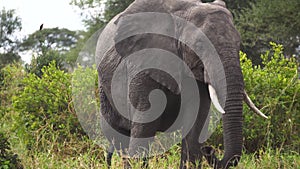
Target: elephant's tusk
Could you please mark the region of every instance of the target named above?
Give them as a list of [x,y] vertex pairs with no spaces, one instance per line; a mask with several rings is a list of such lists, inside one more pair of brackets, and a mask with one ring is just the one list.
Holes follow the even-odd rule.
[[259,110],[254,104],[248,95],[244,89],[244,97],[245,95],[244,100],[246,103],[250,108],[252,110],[257,114],[262,117],[266,119],[268,119],[268,117]]
[[225,112],[221,106],[219,102],[217,94],[214,88],[210,85],[207,87],[209,87],[209,91],[210,97],[212,101],[212,102],[217,110],[223,114],[225,114]]

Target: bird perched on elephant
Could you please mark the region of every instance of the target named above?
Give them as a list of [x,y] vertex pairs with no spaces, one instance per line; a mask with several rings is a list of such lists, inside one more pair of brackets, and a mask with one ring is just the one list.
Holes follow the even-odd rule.
[[[203,3],[198,0],[135,0],[128,8],[110,21],[99,37],[96,51],[100,93],[101,119],[101,128],[104,134],[111,143],[108,153],[107,161],[110,166],[113,152],[117,149],[130,157],[141,157],[146,159],[149,146],[157,132],[167,132],[182,129],[182,143],[180,168],[187,168],[187,162],[194,164],[205,156],[209,163],[216,168],[227,168],[237,165],[242,153],[243,136],[242,131],[242,105],[244,101],[258,114],[266,118],[254,105],[246,93],[239,59],[240,41],[240,36],[233,24],[233,19],[231,14],[228,10],[224,1],[218,0],[211,3]],[[214,106],[221,114],[223,122],[223,133],[225,153],[221,160],[215,157],[213,149],[204,145],[199,139],[201,133],[207,129],[206,121],[209,117],[209,111]]]

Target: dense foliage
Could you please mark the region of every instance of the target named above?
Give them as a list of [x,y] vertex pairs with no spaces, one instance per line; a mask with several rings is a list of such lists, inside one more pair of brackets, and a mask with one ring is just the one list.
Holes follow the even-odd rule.
[[261,109],[265,113],[270,117],[266,120],[254,115],[247,109],[245,109],[244,129],[245,137],[245,146],[247,150],[254,151],[263,147],[282,148],[285,150],[294,150],[299,152],[300,142],[299,136],[300,130],[300,116],[299,112],[300,108],[300,86],[299,73],[297,70],[299,66],[294,58],[285,58],[283,54],[283,49],[282,45],[276,45],[275,43],[271,43],[272,49],[261,56],[262,60],[262,66],[255,66],[253,67],[251,62],[244,53],[241,53],[241,59],[243,72],[245,80],[246,88],[250,96]]
[[256,0],[256,3],[252,4],[250,8],[246,8],[236,13],[235,18],[235,23],[242,37],[242,50],[253,60],[255,64],[261,63],[262,60],[258,57],[261,53],[264,53],[268,48],[270,40],[283,45],[285,49],[284,54],[291,57],[293,54],[300,55],[300,53],[295,50],[300,44],[299,38],[300,34],[300,15],[299,11],[300,5],[300,0]]
[[[4,74],[4,82],[0,89],[1,102],[0,113],[0,132],[9,133],[12,137],[11,142],[13,143],[14,151],[21,153],[22,157],[28,159],[23,161],[25,164],[35,165],[34,161],[29,154],[44,153],[54,154],[64,156],[71,155],[75,152],[80,153],[84,152],[88,148],[92,148],[89,151],[95,152],[95,157],[99,158],[104,153],[99,153],[99,148],[94,145],[87,138],[85,133],[80,125],[73,107],[73,103],[71,91],[71,80],[72,74],[61,70],[57,66],[53,60],[49,65],[42,68],[42,76],[40,77],[34,73],[26,72],[22,66],[17,64],[13,65],[9,65],[2,69],[2,74]],[[0,141],[6,140],[1,138]],[[40,166],[37,164],[35,168]],[[32,162],[27,160],[33,160]]]
[[[33,73],[29,73],[22,79],[21,83],[23,87],[15,93],[15,94],[12,98],[12,107],[14,111],[18,112],[16,117],[17,121],[14,126],[15,130],[23,130],[18,132],[26,137],[26,144],[28,141],[28,146],[31,147],[33,143],[37,144],[36,139],[39,139],[39,136],[50,139],[53,133],[57,133],[59,141],[65,141],[65,140],[69,133],[74,133],[78,134],[83,133],[80,128],[71,104],[71,75],[57,68],[54,61],[50,65],[42,68],[42,76],[39,77]],[[47,147],[47,145],[41,145],[43,149]]]
[[[23,78],[23,72],[17,70],[22,70],[22,67],[19,65],[15,65],[13,66],[7,66],[3,69],[2,69],[0,73],[3,77],[2,85],[0,85],[0,122],[1,120],[0,127],[0,168],[3,169],[8,169],[12,168],[14,169],[19,168],[17,169],[22,168],[21,162],[19,159],[17,154],[13,153],[12,147],[15,147],[9,141],[8,137],[6,136],[11,136],[12,134],[10,130],[8,129],[8,125],[13,119],[13,118],[10,113],[11,113],[12,109],[11,104],[12,104],[11,99],[15,93],[15,91],[19,90],[20,85],[18,78]],[[10,74],[14,74],[14,76],[10,76]]]

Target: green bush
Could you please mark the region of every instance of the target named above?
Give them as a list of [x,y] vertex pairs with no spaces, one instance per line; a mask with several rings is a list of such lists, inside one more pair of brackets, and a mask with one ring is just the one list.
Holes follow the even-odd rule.
[[300,87],[298,69],[298,64],[295,58],[285,58],[283,54],[283,47],[274,43],[271,43],[272,49],[261,56],[262,60],[262,66],[253,66],[251,62],[244,53],[241,53],[241,64],[244,77],[246,90],[255,103],[270,119],[267,120],[255,115],[249,110],[247,106],[244,106],[244,126],[245,146],[246,150],[252,152],[262,148],[283,148],[288,148],[291,150],[295,150],[299,152],[300,142],[299,134],[300,114],[300,95],[299,91]]
[[70,100],[69,95],[70,97],[70,76],[71,75],[57,69],[55,63],[53,62],[47,67],[43,67],[41,71],[42,71],[43,75],[40,79],[36,74],[30,73],[23,79],[24,90],[20,91],[19,95],[13,98],[13,105],[16,110],[22,112],[28,112],[33,114],[41,111],[45,113],[41,115],[35,115],[41,120],[54,113],[58,113],[62,112],[68,108],[68,104]]
[[12,110],[11,103],[12,105],[12,97],[14,97],[15,96],[17,91],[21,90],[22,86],[22,79],[26,76],[26,72],[23,71],[23,68],[21,64],[12,64],[2,68],[0,74],[1,74],[3,79],[2,79],[0,87],[0,99],[1,97],[0,104],[0,127],[1,131],[8,131],[7,126],[4,126],[4,123],[12,120],[12,116],[8,113]]
[[5,137],[3,133],[0,132],[0,169],[22,169],[23,167],[19,158],[18,159],[18,155],[11,152],[10,143],[9,143],[7,138]]
[[57,137],[57,142],[62,142],[68,139],[69,134],[83,134],[71,104],[71,74],[66,73],[63,71],[58,69],[54,61],[47,66],[42,68],[42,76],[40,77],[33,73],[29,73],[23,78],[22,83],[23,87],[21,90],[17,91],[14,97],[12,97],[13,105],[12,103],[13,111],[17,112],[14,129],[19,133],[19,137],[22,137],[29,149],[32,149],[34,145],[38,148],[45,149],[49,146],[47,143],[43,143],[43,145],[39,145],[40,139],[49,140],[53,139],[53,136]]

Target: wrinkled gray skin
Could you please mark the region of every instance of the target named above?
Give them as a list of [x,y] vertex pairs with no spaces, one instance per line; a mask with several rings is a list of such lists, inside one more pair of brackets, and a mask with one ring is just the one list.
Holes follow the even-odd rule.
[[[182,141],[181,164],[180,168],[186,168],[184,163],[189,162],[201,161],[203,154],[214,168],[226,168],[237,165],[242,149],[242,107],[244,84],[239,59],[240,37],[232,22],[232,16],[228,10],[221,4],[213,3],[202,3],[196,0],[135,0],[124,12],[117,16],[114,24],[120,24],[119,21],[122,16],[140,12],[156,12],[171,13],[177,16],[185,19],[193,23],[202,30],[212,43],[218,53],[225,70],[227,96],[224,109],[226,113],[222,116],[223,122],[223,130],[225,154],[221,161],[214,156],[213,149],[209,147],[204,147],[198,141],[199,135],[209,111],[211,101],[209,96],[208,85],[211,83],[209,79],[205,78],[205,67],[213,66],[215,65],[204,65],[191,49],[173,39],[151,34],[132,37],[125,40],[117,44],[107,52],[98,68],[100,86],[101,108],[101,112],[104,120],[116,130],[131,137],[131,140],[114,140],[114,148],[121,149],[118,145],[121,143],[122,149],[128,149],[130,157],[134,155],[139,144],[144,146],[144,143],[139,143],[136,138],[149,137],[154,136],[157,131],[164,131],[173,123],[176,118],[180,105],[180,94],[176,94],[176,82],[165,74],[156,70],[152,70],[146,74],[142,72],[131,81],[129,89],[130,100],[133,106],[141,111],[146,110],[150,107],[148,96],[153,89],[160,89],[165,92],[168,100],[166,108],[162,116],[152,122],[142,124],[131,122],[120,115],[116,110],[112,101],[111,91],[111,82],[113,73],[122,59],[136,51],[147,48],[158,48],[170,51],[179,56],[190,67],[196,78],[199,89],[200,99],[201,101],[198,116],[195,124],[188,134]],[[107,126],[102,126],[103,132],[110,141],[114,139]],[[110,163],[112,153],[108,154],[108,163]],[[164,77],[162,82],[158,82],[159,76]],[[217,67],[214,69],[221,69]]]

